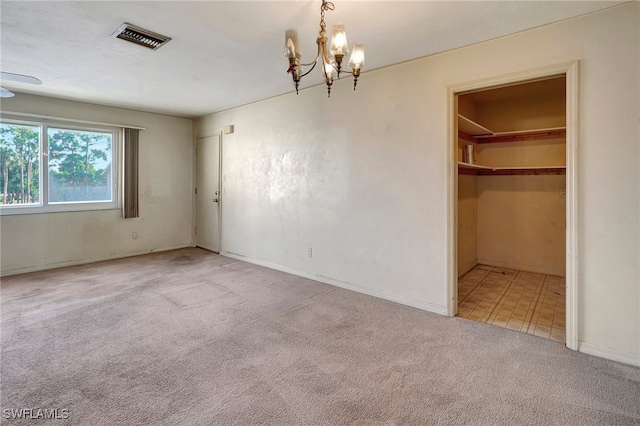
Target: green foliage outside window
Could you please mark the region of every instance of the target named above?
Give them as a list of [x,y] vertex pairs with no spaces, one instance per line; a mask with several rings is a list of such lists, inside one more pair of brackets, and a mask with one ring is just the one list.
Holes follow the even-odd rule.
[[49,202],[111,201],[111,134],[94,132],[49,128],[48,133],[49,168]]
[[28,204],[39,203],[40,161],[40,141],[39,136],[40,130],[38,126],[20,125],[12,125],[1,123],[0,128],[0,187],[2,191],[0,204]]
[[41,146],[40,139],[41,127],[32,125],[0,123],[0,205],[21,205],[38,204],[42,202],[40,190],[47,191],[49,203],[112,201],[112,150],[113,137],[112,133],[46,127],[46,139],[44,147],[48,160],[48,184],[46,189],[41,181]]

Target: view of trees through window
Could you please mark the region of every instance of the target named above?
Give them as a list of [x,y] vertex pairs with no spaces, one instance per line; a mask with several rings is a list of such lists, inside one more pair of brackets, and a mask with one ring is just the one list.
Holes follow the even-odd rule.
[[[69,129],[9,123],[0,123],[0,187],[2,191],[0,205],[40,205],[43,201],[40,191],[46,192],[49,203],[69,203],[107,201],[112,201],[112,171],[113,137],[112,133]],[[41,170],[41,149],[47,153],[48,162],[48,170]],[[40,139],[41,131],[45,132],[47,137],[41,148]],[[47,173],[48,183],[41,180],[40,172]],[[46,161],[42,166],[47,166]]]
[[49,203],[64,202],[111,201],[111,156],[112,134],[104,133],[48,128],[49,189]]
[[39,173],[40,165],[40,126],[2,124],[0,126],[0,160],[2,197],[1,204],[36,204],[40,202],[40,177]]

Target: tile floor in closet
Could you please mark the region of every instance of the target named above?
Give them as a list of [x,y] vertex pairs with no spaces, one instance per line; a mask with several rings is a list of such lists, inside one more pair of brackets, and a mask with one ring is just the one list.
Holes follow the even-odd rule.
[[478,265],[459,279],[458,288],[458,316],[518,331],[561,342],[565,342],[565,279],[562,277],[507,269],[482,265]]

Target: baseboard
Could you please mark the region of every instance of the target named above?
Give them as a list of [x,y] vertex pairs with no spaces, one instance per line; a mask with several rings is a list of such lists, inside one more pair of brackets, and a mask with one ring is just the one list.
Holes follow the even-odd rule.
[[325,276],[309,273],[295,269],[265,261],[248,257],[233,252],[221,251],[221,255],[276,270],[316,281],[375,297],[398,303],[441,315],[447,315],[447,307],[416,299],[396,296],[370,289],[348,282]]
[[536,273],[565,277],[566,273],[565,269],[555,269],[522,264],[498,261],[483,258],[479,258],[477,263],[484,265],[503,268],[529,272]]
[[580,341],[578,345],[578,351],[587,354],[592,355],[611,360],[640,367],[640,355],[622,351],[585,342]]
[[155,249],[147,249],[114,255],[100,256],[69,261],[49,263],[42,265],[18,268],[4,270],[0,270],[0,277],[4,277],[19,274],[39,271],[86,264],[129,257],[159,252],[179,249],[193,246],[192,242],[172,246],[168,246]]
[[476,258],[473,262],[468,265],[468,267],[464,267],[462,271],[464,272],[458,274],[458,278],[462,277],[463,276],[474,268],[480,264]]

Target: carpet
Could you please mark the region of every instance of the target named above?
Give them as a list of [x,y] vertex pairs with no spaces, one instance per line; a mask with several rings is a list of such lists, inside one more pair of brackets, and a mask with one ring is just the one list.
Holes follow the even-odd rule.
[[[570,351],[557,342],[464,319],[446,317],[221,256],[196,248],[191,248],[7,277],[1,281],[1,353],[0,414],[3,424],[138,425],[273,425],[554,424],[640,424],[640,368]],[[17,413],[30,418],[15,419]]]

